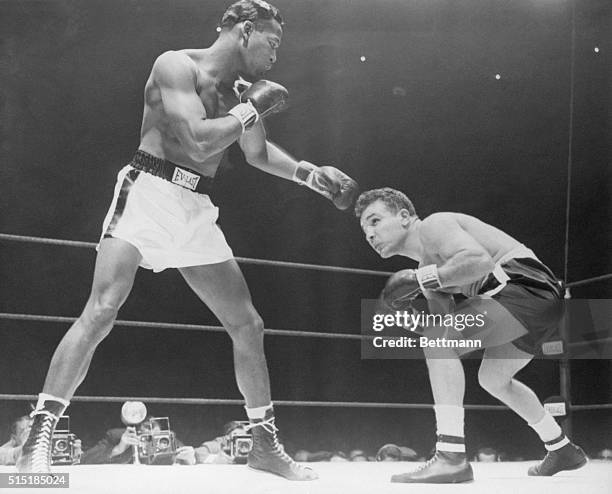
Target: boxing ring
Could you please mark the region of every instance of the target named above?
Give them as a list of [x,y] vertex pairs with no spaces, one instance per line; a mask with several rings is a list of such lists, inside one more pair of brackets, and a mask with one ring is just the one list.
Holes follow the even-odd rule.
[[[128,487],[133,493],[196,492],[212,488],[217,493],[235,493],[248,492],[256,494],[294,493],[298,494],[325,493],[399,492],[409,489],[413,493],[450,491],[468,489],[472,492],[485,492],[514,493],[519,489],[525,492],[537,492],[554,490],[559,494],[573,494],[578,488],[590,493],[607,492],[612,482],[612,469],[609,462],[592,460],[581,470],[560,473],[553,477],[530,478],[525,473],[532,462],[472,463],[476,479],[473,483],[458,485],[390,484],[389,479],[392,474],[411,470],[419,465],[414,462],[385,462],[351,463],[319,462],[312,464],[321,477],[318,481],[304,483],[294,483],[238,465],[200,465],[190,466],[80,465],[53,468],[55,472],[65,471],[70,474],[70,491],[82,493],[104,493],[125,492]],[[244,405],[242,400],[218,398],[176,398],[132,396],[74,396],[71,402],[111,402],[138,401],[182,405]],[[425,403],[401,403],[274,400],[275,407],[293,407],[431,409],[434,405]],[[238,263],[342,273],[350,275],[387,277],[389,272],[320,265],[237,257]],[[570,412],[590,410],[612,410],[612,404],[572,404],[571,397],[570,365],[567,358],[560,358],[560,394],[566,401]],[[124,327],[223,332],[223,327],[219,326],[122,320],[117,320],[115,326]],[[24,242],[75,248],[95,249],[96,243],[16,235],[0,233],[0,242]],[[324,338],[361,340],[363,335],[267,328],[263,331],[268,337],[283,336],[303,338]],[[77,317],[2,312],[0,320],[71,324]],[[571,288],[612,278],[612,273],[566,284],[568,297]],[[508,410],[504,405],[466,404],[465,409],[495,412]],[[31,401],[37,399],[36,395],[22,394],[0,394],[0,400]],[[570,431],[572,412],[568,413],[563,424],[566,431]],[[14,472],[14,467],[0,467],[0,472]],[[595,343],[608,344],[611,338],[604,338]]]
[[[493,491],[498,494],[537,493],[574,494],[578,491],[590,494],[603,494],[609,492],[612,473],[609,462],[592,461],[580,470],[549,477],[535,478],[526,476],[526,469],[534,462],[472,463],[476,480],[472,483],[439,485],[431,484],[391,484],[388,479],[393,474],[416,467],[417,463],[407,462],[343,463],[312,463],[321,477],[317,481],[305,483],[291,482],[238,465],[155,466],[117,465],[80,465],[69,468],[71,486],[67,489],[52,489],[56,493],[110,494],[130,492],[134,494],[161,494],[213,492],[217,494],[369,494],[373,493],[388,494],[408,492],[416,494],[468,492],[472,494],[488,494]],[[17,492],[39,493],[47,491],[38,489],[21,489]],[[10,467],[0,467],[0,472],[12,471]]]

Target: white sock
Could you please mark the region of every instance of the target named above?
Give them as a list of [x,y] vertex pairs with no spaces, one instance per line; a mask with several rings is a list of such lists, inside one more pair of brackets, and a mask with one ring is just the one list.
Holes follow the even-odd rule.
[[543,442],[547,442],[552,441],[558,438],[563,435],[562,429],[558,424],[554,418],[549,412],[545,412],[544,416],[538,423],[529,424],[535,431]]
[[544,443],[546,450],[550,451],[554,451],[560,449],[564,446],[570,443],[569,439],[564,435],[563,435],[559,437],[557,441],[548,442]]
[[66,408],[70,405],[70,401],[65,399],[48,394],[44,393],[39,393],[38,397],[38,401],[35,410],[40,410],[44,408],[44,402],[48,400],[51,401],[55,401],[60,403]]
[[439,438],[436,444],[436,450],[450,452],[465,453],[464,428],[464,409],[462,406],[444,405],[435,405],[434,408],[436,418],[437,432],[437,436],[446,436],[443,438]]
[[434,408],[436,418],[437,432],[438,435],[445,435],[459,437],[464,437],[464,409],[462,406],[446,405],[435,405]]
[[265,406],[254,408],[249,408],[245,406],[246,413],[249,419],[254,420],[263,419],[267,411],[273,408],[273,404],[271,403]]

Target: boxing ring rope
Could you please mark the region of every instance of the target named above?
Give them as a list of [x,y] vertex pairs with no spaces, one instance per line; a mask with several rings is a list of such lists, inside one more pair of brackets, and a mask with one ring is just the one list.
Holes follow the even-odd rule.
[[[237,262],[245,264],[263,265],[281,267],[343,273],[379,276],[389,276],[394,273],[390,272],[334,266],[270,260],[242,257],[235,257]],[[0,233],[0,240],[25,242],[52,245],[56,245],[81,248],[95,248],[98,243],[47,238]]]
[[[237,399],[180,398],[116,396],[74,396],[70,401],[75,402],[87,402],[110,403],[130,401],[140,401],[148,403],[188,405],[229,405],[244,406],[244,400]],[[366,402],[359,402],[292,400],[274,400],[274,406],[320,407],[351,408],[417,409],[422,410],[433,409],[433,404],[420,403]],[[504,405],[470,404],[463,404],[464,409],[482,411],[511,411],[508,407]],[[37,400],[38,395],[18,394],[0,394],[0,400],[17,401]],[[605,409],[612,409],[612,403],[604,404],[571,405],[571,411]]]
[[[304,269],[339,273],[363,275],[384,276],[391,276],[393,272],[326,265],[271,260],[243,257],[234,257],[238,262],[244,264],[262,265],[300,269]],[[0,241],[13,242],[22,242],[82,248],[96,248],[97,242],[90,242],[48,238],[42,237],[28,236],[0,233]],[[612,273],[608,273],[603,275],[565,283],[566,288],[571,288],[601,281],[612,279]]]
[[[136,321],[132,320],[116,320],[114,326],[139,328],[148,329],[169,329],[198,331],[225,332],[223,326],[187,324],[183,323]],[[265,328],[264,334],[280,336],[343,339],[360,340],[366,338],[372,338],[372,336],[349,333],[341,333],[319,332],[297,330],[277,329],[273,329]],[[76,321],[76,317],[25,314],[0,312],[0,320],[17,320],[35,322],[68,323],[72,323]],[[607,338],[595,339],[582,342],[567,343],[570,348],[586,346],[594,344],[612,342],[612,336]]]
[[[123,320],[116,320],[114,324],[116,326],[143,328],[168,329],[225,332],[225,330],[222,326],[189,324],[139,321]],[[264,329],[264,334],[280,336],[309,337],[348,339],[361,340],[362,336],[358,334],[346,333],[348,334],[279,329]],[[19,320],[38,322],[72,323],[76,321],[77,317],[20,314],[14,313],[0,313],[0,319]]]
[[610,274],[606,274],[573,282],[566,283],[565,285],[567,288],[571,288],[585,285],[601,281],[604,281],[612,278],[612,273],[608,273]]
[[[109,403],[131,401],[141,401],[147,403],[190,405],[229,405],[244,406],[244,399],[222,399],[186,398],[140,397],[98,396],[75,396],[70,401],[75,402],[102,402]],[[433,408],[433,404],[417,403],[352,402],[332,401],[326,401],[274,400],[274,406],[320,407],[359,408],[380,408],[419,409],[424,410]],[[474,410],[498,411],[509,410],[505,405],[492,405],[466,404],[464,408]],[[0,400],[11,400],[15,401],[36,400],[38,395],[12,394],[0,394]]]
[[[169,398],[155,397],[78,396],[74,396],[72,402],[113,402],[136,401],[190,405],[243,405],[244,401],[240,399]],[[402,403],[315,401],[297,401],[275,400],[276,406],[367,408],[432,409],[434,404]],[[382,276],[388,276],[393,273],[388,272],[335,266],[235,257],[240,263],[322,271],[350,274]],[[226,332],[222,326],[139,321],[117,320],[114,325],[126,327]],[[97,244],[93,242],[77,241],[0,233],[0,241],[13,242],[23,242],[81,248],[95,248]],[[364,338],[361,334],[320,332],[278,329],[264,329],[264,333],[273,336],[310,337],[360,340]],[[0,312],[0,320],[14,320],[40,322],[69,323],[76,321],[76,317],[6,313]],[[570,411],[612,409],[612,403],[579,405],[571,404],[571,399],[563,394],[568,388],[562,377],[561,388],[562,396],[566,399]],[[564,286],[569,288],[597,282],[612,278],[612,273],[568,283]],[[467,404],[463,406],[469,410],[503,411],[510,409],[504,405],[485,405]],[[0,394],[0,400],[24,401],[37,399],[37,395],[17,394]],[[588,344],[611,341],[612,337],[598,340],[590,340]],[[577,343],[573,345],[580,345],[585,343]]]

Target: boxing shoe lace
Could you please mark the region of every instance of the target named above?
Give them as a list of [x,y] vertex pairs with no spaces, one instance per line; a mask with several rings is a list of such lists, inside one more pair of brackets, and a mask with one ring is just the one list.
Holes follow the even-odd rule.
[[278,432],[278,428],[275,425],[275,418],[276,417],[272,416],[266,419],[256,422],[252,422],[246,425],[245,429],[247,432],[256,427],[260,426],[264,428],[268,432],[276,437],[276,432]]
[[428,468],[439,460],[438,452],[436,451],[434,455],[428,460],[423,464],[416,468],[413,472],[414,473],[420,472]]
[[434,453],[433,457],[416,469],[405,474],[401,474],[392,476],[391,481],[401,483],[459,483],[473,481],[473,471],[464,453],[447,452],[442,450]]
[[57,417],[49,411],[45,410],[31,412],[31,417],[44,416],[36,426],[36,430],[31,432],[34,434],[32,449],[31,450],[30,465],[28,465],[32,472],[39,473],[45,473],[50,472],[51,442],[54,427]]
[[284,447],[280,443],[277,435],[278,429],[275,425],[275,417],[273,416],[259,422],[250,423],[244,427],[247,432],[256,427],[261,427],[271,435],[272,441],[272,451],[277,454],[280,458],[293,465],[303,468],[292,459],[284,450]]

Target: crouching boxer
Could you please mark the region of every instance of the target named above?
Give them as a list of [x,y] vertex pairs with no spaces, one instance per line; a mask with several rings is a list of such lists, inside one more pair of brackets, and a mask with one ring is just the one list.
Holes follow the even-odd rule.
[[247,285],[221,230],[217,225],[218,209],[208,197],[224,151],[233,143],[238,141],[249,164],[269,173],[305,186],[330,199],[339,210],[351,207],[357,194],[357,184],[339,169],[297,161],[267,139],[262,119],[283,109],[288,94],[286,88],[262,78],[275,63],[283,32],[279,10],[262,0],[242,0],[231,5],[221,19],[218,38],[209,48],[166,52],[157,58],[145,86],[141,141],[135,156],[119,173],[114,198],[103,225],[90,296],[82,313],[63,338],[53,356],[43,389],[33,415],[33,425],[18,462],[18,469],[23,472],[49,472],[53,430],[77,388],[84,379],[96,348],[112,329],[118,311],[129,295],[138,266],[157,272],[167,268],[177,268],[190,287],[218,318],[232,338],[237,385],[245,400],[253,438],[253,446],[248,458],[249,467],[293,480],[312,480],[318,477],[315,472],[294,462],[284,451],[278,440],[263,342],[263,321],[253,305]]
[[422,293],[426,298],[432,314],[462,316],[455,321],[467,321],[466,316],[471,316],[472,326],[459,328],[439,325],[420,329],[429,339],[424,349],[433,396],[438,438],[435,455],[417,470],[392,477],[391,482],[416,483],[459,483],[473,480],[473,473],[465,452],[463,399],[465,388],[464,372],[459,356],[475,347],[447,344],[450,339],[477,339],[485,350],[479,373],[479,385],[522,417],[540,437],[547,451],[543,461],[529,469],[528,475],[550,476],[561,471],[580,468],[588,461],[581,448],[571,443],[531,389],[514,378],[517,372],[530,362],[548,336],[556,331],[562,314],[561,289],[553,274],[532,251],[504,232],[471,216],[457,213],[435,213],[422,220],[417,215],[412,203],[402,192],[389,188],[366,191],[358,198],[355,209],[367,241],[382,258],[400,255],[419,261],[419,269],[402,270],[389,278],[382,295],[385,304],[392,310],[411,308],[412,301]]

